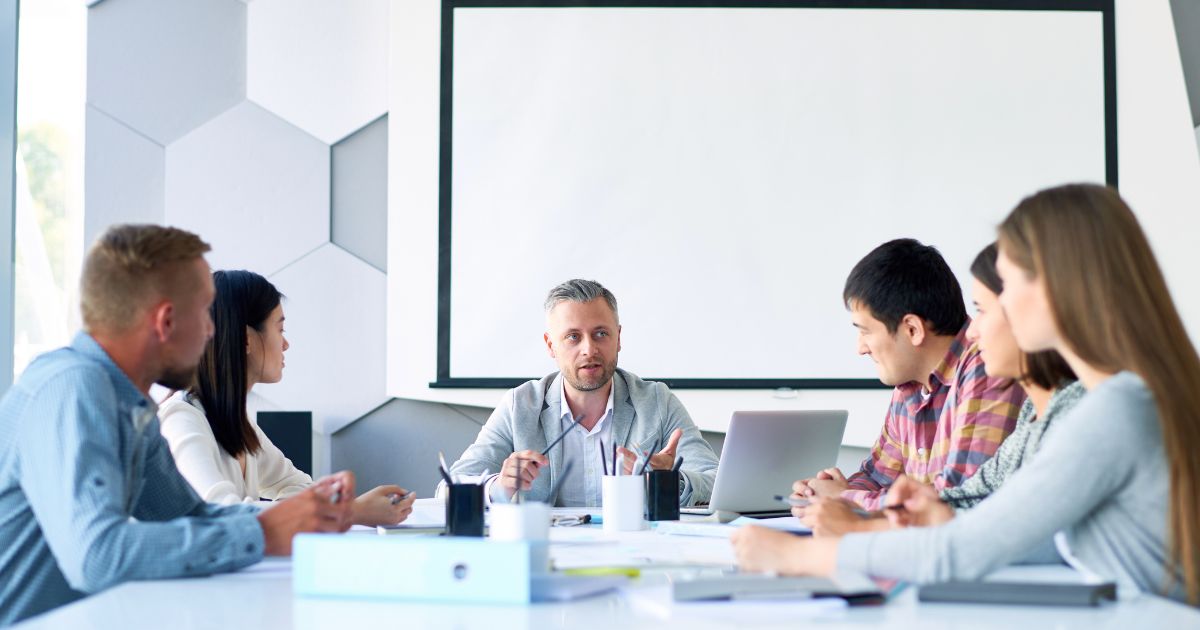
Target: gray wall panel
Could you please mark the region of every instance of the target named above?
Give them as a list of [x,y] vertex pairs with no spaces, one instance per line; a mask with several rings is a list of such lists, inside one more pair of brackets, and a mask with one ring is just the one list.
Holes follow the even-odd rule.
[[88,247],[108,226],[118,223],[164,223],[164,209],[165,150],[162,146],[89,104],[86,109],[85,176],[84,246]]
[[1171,5],[1185,79],[1190,102],[1193,125],[1200,128],[1200,0],[1171,0]]
[[478,409],[402,399],[394,399],[332,436],[331,444],[331,470],[351,469],[355,472],[359,492],[386,483],[395,483],[417,491],[418,497],[431,497],[439,479],[437,471],[437,452],[442,451],[451,463],[473,442],[482,424],[478,419],[480,413]]
[[331,183],[331,239],[335,244],[382,271],[387,272],[387,115],[385,115],[336,144],[332,148]]

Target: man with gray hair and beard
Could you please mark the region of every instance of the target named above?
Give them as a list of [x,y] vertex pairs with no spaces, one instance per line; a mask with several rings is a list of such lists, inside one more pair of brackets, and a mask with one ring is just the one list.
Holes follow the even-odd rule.
[[[680,402],[663,383],[646,381],[617,367],[621,329],[615,295],[595,281],[572,279],[553,288],[545,301],[546,329],[543,338],[549,355],[557,362],[558,371],[539,380],[533,380],[507,392],[471,446],[451,468],[452,474],[474,476],[497,470],[487,481],[487,498],[494,503],[508,502],[520,488],[528,499],[563,506],[597,506],[601,504],[602,451],[609,453],[616,443],[622,474],[632,474],[637,455],[650,453],[647,469],[672,469],[678,455],[682,457],[679,496],[681,506],[708,502],[719,460]],[[549,496],[567,462],[572,462],[572,473],[563,480],[556,497]],[[561,435],[563,439],[545,455],[541,453]],[[576,419],[579,426],[563,435]]]

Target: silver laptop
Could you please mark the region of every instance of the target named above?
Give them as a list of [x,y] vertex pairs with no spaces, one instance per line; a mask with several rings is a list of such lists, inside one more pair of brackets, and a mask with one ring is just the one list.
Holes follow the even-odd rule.
[[786,512],[788,507],[774,499],[774,495],[789,495],[794,481],[811,477],[821,470],[835,465],[848,417],[847,410],[827,411],[738,411],[733,413],[723,446],[712,494],[708,505],[684,508],[680,512],[692,514]]

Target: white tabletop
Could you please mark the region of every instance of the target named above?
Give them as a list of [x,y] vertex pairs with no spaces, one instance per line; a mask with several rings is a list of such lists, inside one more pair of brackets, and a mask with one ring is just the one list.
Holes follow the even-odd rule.
[[[30,620],[16,627],[32,630],[39,628],[182,630],[220,628],[284,628],[331,630],[391,628],[603,628],[616,630],[669,625],[692,629],[737,626],[760,628],[792,628],[810,623],[832,628],[871,625],[929,630],[954,627],[1082,629],[1141,627],[1200,628],[1200,611],[1161,598],[1146,596],[1093,608],[1068,608],[918,603],[915,588],[902,588],[883,606],[839,608],[761,602],[675,606],[653,606],[653,600],[616,591],[570,603],[520,605],[429,604],[386,601],[304,598],[292,596],[290,560],[272,558],[237,573],[194,579],[160,580],[127,583]],[[723,539],[667,536],[642,532],[622,541],[620,545],[644,547],[646,535],[659,536],[662,547],[676,549],[660,559],[713,562],[732,555]],[[681,570],[643,570],[643,577],[631,583],[631,589],[642,589],[665,583]],[[553,540],[579,540],[602,536],[598,528],[554,528]],[[372,532],[355,531],[346,535],[375,536]]]

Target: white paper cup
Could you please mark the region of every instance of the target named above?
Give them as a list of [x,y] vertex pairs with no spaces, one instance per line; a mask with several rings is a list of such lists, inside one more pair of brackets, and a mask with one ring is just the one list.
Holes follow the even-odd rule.
[[637,531],[645,528],[644,513],[645,502],[644,495],[644,477],[636,475],[614,476],[602,477],[602,515],[604,531]]
[[551,518],[551,508],[544,502],[528,502],[518,504],[501,504],[495,503],[490,506],[489,537],[497,540],[510,541],[548,541]]
[[494,504],[490,505],[488,533],[489,538],[499,541],[526,541],[531,543],[531,568],[536,572],[545,572],[549,570],[549,531],[551,519],[551,508],[545,503],[535,502],[516,504]]

